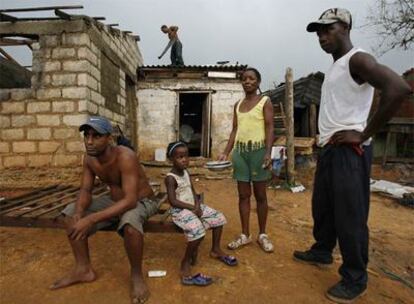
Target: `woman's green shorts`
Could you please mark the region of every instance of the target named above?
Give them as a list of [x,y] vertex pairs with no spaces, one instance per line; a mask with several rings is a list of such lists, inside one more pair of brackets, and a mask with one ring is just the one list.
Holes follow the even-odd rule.
[[271,173],[269,169],[264,169],[263,166],[264,158],[266,151],[264,148],[258,150],[247,152],[240,152],[234,149],[232,154],[233,170],[233,178],[238,181],[246,182],[265,181],[269,180],[271,176]]

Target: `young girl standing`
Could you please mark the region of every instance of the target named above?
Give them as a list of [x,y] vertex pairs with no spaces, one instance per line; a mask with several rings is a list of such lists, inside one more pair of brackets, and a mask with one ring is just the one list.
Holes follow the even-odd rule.
[[213,282],[212,278],[203,274],[191,275],[191,266],[195,264],[198,248],[206,233],[206,229],[212,228],[212,247],[210,252],[210,256],[224,263],[229,266],[236,266],[237,262],[236,258],[225,254],[220,247],[220,243],[223,227],[226,222],[224,215],[220,212],[209,207],[203,203],[195,193],[187,168],[189,163],[188,149],[185,143],[181,142],[174,142],[169,144],[167,151],[167,156],[173,164],[173,169],[166,175],[165,182],[169,201],[172,207],[172,216],[173,222],[183,230],[188,242],[184,257],[181,263],[181,280],[182,284],[187,285],[206,286]]
[[228,244],[228,248],[235,249],[250,243],[251,239],[249,227],[250,205],[250,199],[252,191],[252,185],[254,195],[257,202],[257,210],[259,226],[259,233],[257,241],[262,249],[266,252],[272,252],[274,248],[272,243],[266,233],[266,226],[268,210],[266,191],[267,183],[271,174],[269,169],[271,162],[271,150],[273,142],[273,107],[269,97],[258,95],[258,91],[261,80],[261,75],[255,68],[247,68],[243,73],[241,77],[241,81],[245,95],[244,99],[234,105],[233,127],[226,147],[223,153],[219,156],[219,160],[226,160],[233,149],[232,157],[233,165],[233,176],[237,181],[239,200],[239,211],[241,220],[242,232],[236,239]]

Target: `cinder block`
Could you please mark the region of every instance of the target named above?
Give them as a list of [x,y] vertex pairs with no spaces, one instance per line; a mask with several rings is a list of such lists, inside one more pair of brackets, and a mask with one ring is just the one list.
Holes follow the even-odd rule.
[[61,90],[57,88],[50,88],[46,89],[38,89],[36,93],[38,99],[52,99],[61,97]]
[[59,148],[62,144],[60,142],[52,141],[41,141],[43,142],[39,142],[39,152],[42,153],[55,153]]
[[29,168],[30,167],[40,167],[49,166],[51,163],[52,159],[52,155],[29,155],[27,158]]
[[65,74],[56,74],[52,75],[52,85],[57,86],[65,86],[76,85],[77,81],[76,80],[76,74],[72,73],[67,73]]
[[22,142],[13,142],[12,144],[12,148],[14,153],[32,153],[37,151],[35,142],[28,141],[24,141]]
[[26,160],[24,156],[5,156],[3,159],[3,165],[5,168],[18,167],[25,167],[26,163]]
[[19,129],[13,128],[15,129],[5,129],[1,130],[1,139],[4,140],[19,140],[24,138],[24,133],[23,129]]
[[86,122],[88,115],[84,114],[80,114],[76,115],[67,115],[63,116],[63,123],[66,125],[71,126],[75,126],[79,127],[82,124]]
[[0,105],[1,113],[4,114],[10,114],[23,113],[25,109],[25,103],[21,101],[19,102],[2,102]]
[[71,58],[76,56],[76,50],[73,48],[54,48],[52,52],[52,58],[57,59]]
[[28,103],[27,108],[27,112],[30,113],[50,112],[50,102],[45,102],[41,101],[43,102],[32,102]]
[[17,89],[12,91],[11,92],[11,99],[17,101],[28,99],[32,98],[33,97],[33,93],[32,89]]
[[36,121],[35,117],[31,115],[12,115],[12,126],[15,127],[22,127],[31,125],[35,123]]
[[65,35],[62,42],[64,43],[62,44],[73,45],[88,45],[90,44],[90,40],[89,36],[85,33],[69,33]]
[[41,126],[59,126],[60,124],[60,119],[59,115],[36,115],[38,125]]
[[57,167],[76,166],[80,164],[80,157],[76,155],[64,154],[57,154],[53,156],[52,165]]
[[35,128],[33,129],[29,129],[27,132],[27,138],[30,140],[47,140],[51,138],[51,129],[49,128]]
[[9,153],[10,151],[9,143],[5,142],[0,142],[0,153]]
[[89,91],[87,88],[83,87],[69,87],[67,88],[63,88],[62,90],[62,94],[63,98],[74,99],[87,99],[89,96]]
[[81,72],[88,72],[91,64],[86,60],[77,60],[75,61],[64,61],[63,64],[63,69],[64,71]]
[[75,104],[73,101],[54,101],[56,102],[52,102],[52,111],[55,112],[63,112],[65,113],[70,112],[74,112]]
[[11,125],[11,121],[9,116],[1,115],[0,116],[0,129],[9,128]]
[[85,147],[83,142],[79,141],[76,141],[72,142],[67,142],[66,145],[66,150],[69,152],[83,152],[85,151]]
[[47,61],[43,63],[41,69],[44,72],[52,72],[59,71],[61,68],[61,63],[58,61]]
[[56,139],[63,139],[74,138],[78,132],[77,132],[73,129],[69,128],[65,128],[63,129],[54,129],[53,132],[53,138]]

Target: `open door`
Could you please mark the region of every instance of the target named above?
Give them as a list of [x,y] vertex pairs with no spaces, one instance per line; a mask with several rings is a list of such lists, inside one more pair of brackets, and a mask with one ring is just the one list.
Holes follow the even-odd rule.
[[176,110],[177,115],[178,127],[177,138],[188,145],[190,156],[196,156],[209,157],[210,151],[210,135],[211,107],[210,94],[203,92],[180,92],[178,96],[178,106]]

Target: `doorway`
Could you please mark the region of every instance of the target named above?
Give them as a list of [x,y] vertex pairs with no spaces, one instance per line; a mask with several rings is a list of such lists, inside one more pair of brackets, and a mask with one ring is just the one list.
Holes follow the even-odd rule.
[[210,94],[207,92],[180,92],[178,95],[178,129],[177,127],[178,133],[177,135],[178,139],[187,143],[189,150],[189,156],[196,157],[210,157],[210,131],[211,109]]

